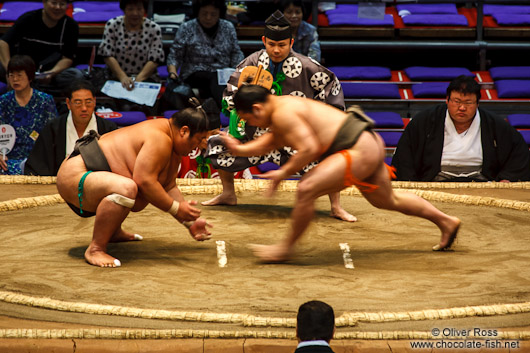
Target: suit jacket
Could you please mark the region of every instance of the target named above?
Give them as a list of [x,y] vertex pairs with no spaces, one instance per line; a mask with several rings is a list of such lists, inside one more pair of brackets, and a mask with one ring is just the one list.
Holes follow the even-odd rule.
[[327,346],[322,346],[317,345],[313,346],[307,346],[299,348],[296,349],[294,353],[334,353],[332,349],[331,348]]
[[[441,161],[444,139],[444,128],[447,105],[441,104],[418,113],[407,126],[399,142],[391,164],[396,167],[397,180],[405,181],[431,181],[441,171]],[[481,139],[483,154],[482,174],[489,180],[496,181],[505,179],[512,181],[530,181],[530,155],[528,146],[519,132],[503,119],[485,110],[479,108],[480,115]]]
[[[60,166],[65,158],[66,152],[66,130],[67,114],[53,120],[46,125],[41,132],[25,164],[24,174],[28,175],[51,176],[56,176]],[[96,116],[97,128],[100,135],[117,129],[117,125],[113,122]]]

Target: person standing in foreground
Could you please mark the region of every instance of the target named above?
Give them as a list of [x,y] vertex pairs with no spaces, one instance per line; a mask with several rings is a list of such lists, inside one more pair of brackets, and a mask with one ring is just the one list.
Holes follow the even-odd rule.
[[355,185],[372,205],[378,208],[393,210],[427,219],[436,224],[442,233],[440,243],[432,248],[436,251],[450,248],[457,234],[461,221],[440,211],[427,201],[413,194],[392,191],[388,168],[384,163],[385,152],[383,139],[372,130],[373,121],[357,108],[351,107],[345,112],[317,101],[290,96],[274,96],[265,88],[255,85],[242,85],[234,97],[234,103],[240,117],[253,125],[271,130],[257,139],[244,144],[238,140],[225,134],[223,139],[226,146],[232,154],[239,156],[262,155],[275,148],[289,146],[299,151],[277,170],[267,172],[261,176],[272,181],[267,194],[272,195],[281,181],[285,179],[311,161],[320,160],[319,165],[303,176],[298,186],[296,201],[291,217],[291,228],[286,238],[274,245],[252,245],[254,253],[263,260],[269,262],[280,262],[288,260],[293,254],[295,244],[307,228],[314,215],[314,203],[317,197]]
[[335,318],[333,308],[329,305],[321,301],[314,300],[304,303],[299,307],[297,317],[296,336],[298,339],[299,343],[294,353],[334,353],[329,344],[334,335],[335,327]]
[[141,236],[124,231],[121,226],[130,211],[136,212],[142,210],[149,204],[169,213],[177,220],[186,226],[194,239],[200,241],[209,239],[211,234],[206,227],[210,226],[205,219],[199,218],[200,210],[192,206],[196,201],[187,202],[176,185],[176,178],[182,155],[185,156],[205,139],[208,129],[208,119],[202,108],[188,108],[174,114],[170,120],[162,119],[150,120],[107,133],[98,139],[98,134],[94,131],[78,140],[73,152],[68,159],[63,162],[57,176],[57,185],[58,191],[75,213],[83,217],[96,216],[92,241],[85,253],[85,260],[92,265],[103,267],[120,267],[121,262],[107,253],[106,249],[109,242],[118,242],[142,240]]

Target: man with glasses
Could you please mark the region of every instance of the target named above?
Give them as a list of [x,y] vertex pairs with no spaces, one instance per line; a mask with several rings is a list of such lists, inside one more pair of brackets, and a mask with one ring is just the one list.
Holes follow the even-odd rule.
[[396,170],[397,180],[408,181],[498,181],[505,182],[530,180],[530,158],[528,146],[518,131],[503,119],[479,107],[480,87],[473,77],[459,76],[450,83],[447,89],[446,103],[430,108],[419,113],[408,124],[398,144],[392,163]]
[[0,80],[5,81],[5,70],[12,55],[17,54],[30,56],[36,64],[37,71],[34,87],[42,91],[52,94],[60,94],[72,81],[83,78],[81,71],[72,67],[77,47],[79,27],[76,21],[66,15],[68,4],[66,0],[43,0],[43,8],[27,12],[20,16],[11,28],[0,38]]
[[66,104],[69,110],[68,114],[52,121],[45,126],[35,143],[26,163],[24,173],[28,175],[56,176],[60,166],[64,159],[73,151],[76,140],[85,135],[91,130],[95,130],[101,135],[118,128],[113,122],[99,117],[94,114],[96,103],[93,86],[87,81],[80,80],[74,83],[70,88],[70,92],[66,100]]

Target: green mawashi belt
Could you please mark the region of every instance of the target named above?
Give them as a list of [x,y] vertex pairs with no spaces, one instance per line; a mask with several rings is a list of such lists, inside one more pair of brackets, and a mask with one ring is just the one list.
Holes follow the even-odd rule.
[[81,178],[78,185],[78,194],[79,204],[80,214],[83,214],[82,204],[83,200],[84,187],[84,183],[86,178],[92,172],[91,170],[84,173],[84,174]]

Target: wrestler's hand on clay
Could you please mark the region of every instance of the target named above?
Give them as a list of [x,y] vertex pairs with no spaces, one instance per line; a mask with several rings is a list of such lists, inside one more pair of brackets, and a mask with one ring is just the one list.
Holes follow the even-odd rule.
[[269,171],[260,175],[259,177],[262,178],[270,179],[271,180],[271,184],[265,194],[268,197],[272,197],[278,187],[279,183],[283,180],[288,177],[285,172],[285,171],[280,168],[280,169]]
[[280,243],[277,244],[269,245],[249,244],[248,246],[253,252],[255,256],[259,257],[261,261],[269,263],[275,263],[284,262],[290,259],[292,255],[292,249]]
[[194,221],[200,216],[201,210],[197,208],[192,206],[193,205],[197,204],[197,201],[184,201],[180,202],[179,207],[177,214],[175,218],[180,222],[189,221]]
[[192,236],[195,240],[200,241],[209,240],[211,237],[211,232],[206,228],[212,228],[213,226],[204,219],[203,218],[199,218],[190,226],[189,231]]
[[237,150],[241,143],[239,140],[229,135],[225,132],[222,131],[220,134],[221,137],[224,145],[228,150],[230,153],[235,154],[237,153]]

